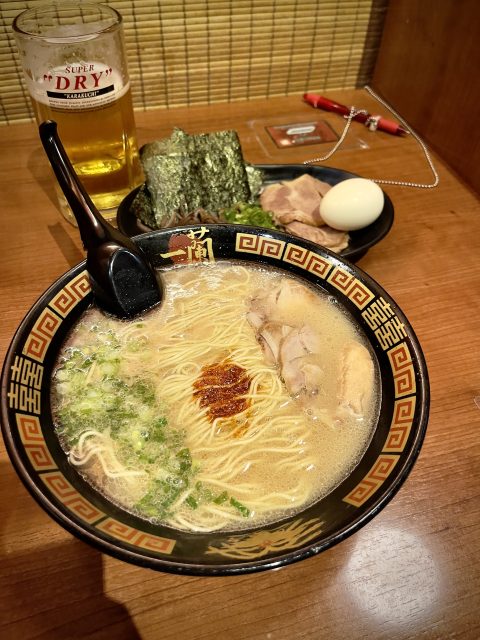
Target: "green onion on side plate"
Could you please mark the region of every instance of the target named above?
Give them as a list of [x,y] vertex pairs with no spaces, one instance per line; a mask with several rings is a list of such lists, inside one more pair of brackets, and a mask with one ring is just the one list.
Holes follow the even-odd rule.
[[273,221],[273,218],[270,212],[266,211],[260,206],[256,204],[244,203],[237,203],[226,209],[220,212],[220,215],[225,218],[226,221],[237,224],[242,224],[256,226],[273,229],[277,228]]

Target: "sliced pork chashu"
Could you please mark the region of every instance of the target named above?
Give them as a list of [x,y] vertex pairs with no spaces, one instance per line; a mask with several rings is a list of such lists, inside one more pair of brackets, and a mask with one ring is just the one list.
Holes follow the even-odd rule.
[[324,224],[319,211],[322,196],[330,189],[330,185],[322,182],[306,173],[295,179],[269,185],[264,189],[260,196],[261,205],[265,209],[273,212],[275,221],[281,224],[286,224],[293,219],[315,226]]
[[341,355],[341,363],[339,383],[339,416],[346,411],[358,418],[363,417],[370,407],[374,390],[374,365],[370,354],[367,348],[363,345],[357,342],[351,341],[345,345]]
[[[305,225],[312,226],[312,219],[310,215],[300,210],[297,209],[284,212],[274,214],[274,218],[277,223],[282,225],[286,227],[288,225],[293,222],[297,222],[301,223]],[[317,228],[316,226],[311,228]]]
[[295,396],[301,394],[314,396],[318,393],[324,373],[319,363],[321,354],[320,349],[320,342],[316,333],[307,325],[292,328],[284,337],[280,346],[278,362],[285,385],[291,394]]
[[325,247],[337,252],[347,247],[349,242],[349,237],[346,232],[337,230],[327,226],[315,227],[296,220],[286,224],[285,229],[293,235],[312,241]]
[[311,309],[311,305],[316,303],[318,298],[310,289],[291,279],[283,278],[278,285],[267,291],[260,290],[253,297],[250,303],[249,313],[255,314],[257,318],[256,322],[263,323],[267,321],[278,322],[285,324],[299,324],[306,313]]
[[374,365],[368,349],[359,342],[352,340],[345,344],[340,355],[340,363],[337,368],[336,397],[326,397],[326,375],[332,375],[332,370],[327,371],[322,362],[322,339],[318,332],[307,322],[312,313],[312,303],[319,305],[317,296],[305,286],[288,279],[284,279],[272,290],[258,292],[251,300],[247,318],[264,352],[266,362],[277,366],[288,391],[310,415],[332,424],[348,417],[363,418],[371,405],[374,388]]
[[289,192],[289,188],[281,183],[275,183],[265,187],[260,196],[260,202],[263,209],[272,212],[275,221],[277,221],[277,216],[282,213],[291,211],[292,207],[288,199]]
[[317,225],[323,223],[319,211],[320,204],[322,196],[317,186],[318,180],[307,174],[303,175],[287,183],[290,191],[288,199],[293,210],[300,210],[309,215],[312,221],[311,223]]
[[305,390],[315,392],[321,372],[317,364],[320,347],[318,338],[313,330],[305,323],[304,319],[317,299],[313,292],[293,280],[282,279],[276,287],[268,291],[260,291],[251,301],[247,317],[264,352],[267,363],[277,365],[290,393],[295,395]]
[[286,339],[292,330],[292,327],[284,324],[266,321],[260,328],[258,332],[257,337],[261,345],[264,352],[266,361],[270,364],[277,364],[280,360],[280,350]]
[[322,197],[331,189],[330,185],[306,173],[293,180],[273,184],[266,186],[260,196],[260,201],[263,209],[270,211],[276,224],[283,226],[285,230],[293,235],[312,241],[334,251],[339,252],[348,246],[350,236],[346,232],[333,229],[326,225],[320,214],[320,206]]

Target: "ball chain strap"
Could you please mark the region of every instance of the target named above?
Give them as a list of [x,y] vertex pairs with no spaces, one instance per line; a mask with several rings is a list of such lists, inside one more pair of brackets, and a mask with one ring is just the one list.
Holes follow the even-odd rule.
[[[418,136],[398,113],[385,101],[376,94],[369,86],[365,86],[366,91],[395,116],[421,147],[434,178],[433,182],[429,184],[425,184],[413,182],[392,180],[372,179],[375,183],[429,189],[436,187],[439,183],[439,176],[434,166],[428,149],[422,139]],[[368,114],[366,110],[356,108],[352,105],[349,115],[345,116],[346,122],[343,132],[335,145],[326,155],[312,159],[304,161],[305,165],[324,161],[330,158],[342,144],[347,134],[354,117],[359,114]],[[371,130],[376,128],[374,126],[370,126]]]

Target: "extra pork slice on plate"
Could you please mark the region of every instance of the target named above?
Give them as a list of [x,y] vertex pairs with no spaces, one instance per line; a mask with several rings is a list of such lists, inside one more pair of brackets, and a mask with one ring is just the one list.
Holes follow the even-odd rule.
[[325,225],[318,227],[311,226],[298,221],[294,221],[284,226],[286,230],[293,235],[309,240],[335,251],[340,251],[348,246],[348,234],[344,232],[332,228]]
[[320,215],[320,207],[321,199],[332,186],[315,178],[308,174],[304,174],[296,179],[268,185],[261,194],[260,199],[262,208],[272,212],[275,223],[284,226],[286,230],[294,235],[310,240],[336,251],[340,251],[348,245],[348,234],[342,231],[336,231],[326,226]]
[[319,209],[322,196],[331,187],[307,174],[305,174],[291,181],[285,181],[267,186],[262,193],[260,197],[261,203],[264,209],[272,211],[277,222],[281,224],[286,224],[282,218],[282,214],[291,214],[297,211],[302,217],[302,222],[316,226],[324,224],[320,216]]

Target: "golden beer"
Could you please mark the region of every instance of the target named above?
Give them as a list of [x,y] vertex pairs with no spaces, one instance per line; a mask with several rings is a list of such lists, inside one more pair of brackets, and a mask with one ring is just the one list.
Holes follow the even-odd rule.
[[143,178],[138,156],[130,88],[120,98],[104,106],[91,109],[72,109],[62,110],[39,102],[32,97],[32,101],[37,121],[41,122],[48,119],[56,120],[59,135],[76,172],[86,190],[98,209],[102,211],[105,217],[114,217],[119,203],[133,188],[141,183]]
[[[14,21],[13,28],[37,122],[53,119],[57,124],[58,134],[77,174],[96,206],[106,218],[115,217],[117,207],[125,195],[142,181],[142,173],[137,150],[132,102],[124,45],[121,15],[112,7],[73,0],[60,0],[23,11]],[[60,190],[56,184],[61,211],[72,222],[73,217]]]

